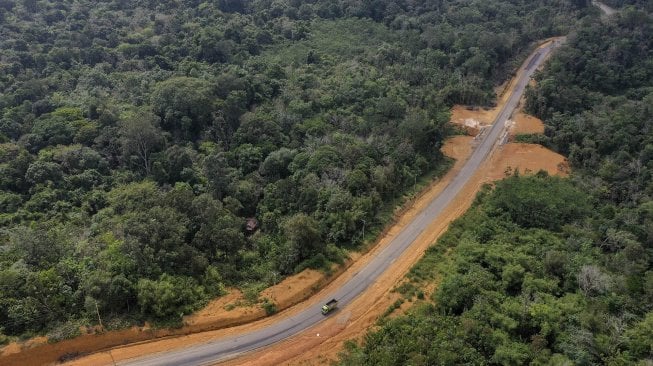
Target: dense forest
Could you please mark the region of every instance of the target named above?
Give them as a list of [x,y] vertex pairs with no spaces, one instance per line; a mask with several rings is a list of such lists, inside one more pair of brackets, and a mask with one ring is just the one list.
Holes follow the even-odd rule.
[[365,229],[381,227],[399,198],[421,177],[446,169],[447,162],[438,150],[447,132],[448,108],[453,103],[492,104],[492,87],[507,78],[538,39],[566,33],[579,14],[596,12],[583,0],[304,1],[232,0],[108,1],[0,0],[0,328],[0,337],[48,333],[52,340],[74,335],[80,324],[95,324],[99,314],[110,329],[146,320],[175,321],[233,285],[244,289],[255,299],[259,290],[306,266],[318,267],[344,258],[346,250],[362,243]]
[[410,282],[397,289],[410,299],[425,298],[419,289],[436,280],[439,286],[432,296],[422,301],[406,315],[383,320],[379,329],[367,335],[362,345],[351,343],[339,362],[344,365],[450,364],[543,365],[648,365],[653,357],[653,186],[651,178],[653,168],[653,15],[641,9],[626,6],[611,18],[584,20],[537,77],[537,86],[528,91],[527,109],[546,120],[546,135],[539,140],[569,157],[574,173],[571,179],[550,178],[541,173],[528,177],[512,176],[487,189],[479,196],[473,209],[455,223],[409,274]]

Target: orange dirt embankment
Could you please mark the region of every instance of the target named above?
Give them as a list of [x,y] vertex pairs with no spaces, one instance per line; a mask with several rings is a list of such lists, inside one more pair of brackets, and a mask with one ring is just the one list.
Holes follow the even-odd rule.
[[[452,117],[451,122],[458,125],[470,135],[475,136],[483,129],[490,126],[496,113],[495,109],[484,109],[461,106],[457,105],[452,110]],[[509,122],[510,128],[509,132],[513,136],[523,134],[544,134],[544,124],[540,119],[518,111]]]
[[468,135],[477,136],[482,129],[491,125],[495,117],[496,113],[494,109],[489,109],[491,110],[475,107],[469,107],[457,105],[451,109],[451,122],[461,127]]
[[513,118],[513,123],[510,130],[511,134],[517,135],[522,134],[544,134],[544,125],[542,121],[536,117],[531,116],[526,114],[522,112],[517,112]]

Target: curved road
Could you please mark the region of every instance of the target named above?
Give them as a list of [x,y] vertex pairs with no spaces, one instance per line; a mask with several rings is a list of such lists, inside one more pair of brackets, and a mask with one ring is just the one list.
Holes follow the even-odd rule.
[[[503,131],[505,131],[505,123],[516,107],[533,72],[543,61],[548,53],[561,42],[554,41],[539,48],[525,61],[520,78],[509,99],[500,112],[489,131],[458,174],[436,199],[435,199],[409,224],[365,267],[355,275],[340,289],[323,299],[322,304],[332,298],[338,299],[340,308],[344,307],[363,292],[391,265],[394,260],[410,247],[413,242],[450,203],[476,171],[499,141]],[[266,328],[241,335],[213,341],[179,350],[160,353],[119,363],[121,365],[141,366],[166,365],[206,365],[233,358],[243,353],[267,346],[292,336],[320,322],[324,317],[320,311],[321,304],[314,308],[309,308],[295,315],[282,320]]]

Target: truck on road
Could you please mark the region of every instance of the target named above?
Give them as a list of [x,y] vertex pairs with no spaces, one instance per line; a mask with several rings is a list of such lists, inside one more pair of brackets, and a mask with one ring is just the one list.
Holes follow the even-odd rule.
[[336,299],[332,299],[322,306],[321,311],[323,315],[326,315],[338,307],[337,306],[338,301]]

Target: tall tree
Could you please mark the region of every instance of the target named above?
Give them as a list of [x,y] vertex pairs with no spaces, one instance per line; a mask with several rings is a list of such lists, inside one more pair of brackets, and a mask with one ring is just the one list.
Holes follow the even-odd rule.
[[154,151],[162,145],[163,139],[162,132],[158,127],[160,118],[151,112],[144,109],[138,109],[126,112],[121,121],[119,132],[124,156],[128,161],[134,154],[137,158],[146,175],[149,175],[151,171],[151,156]]

